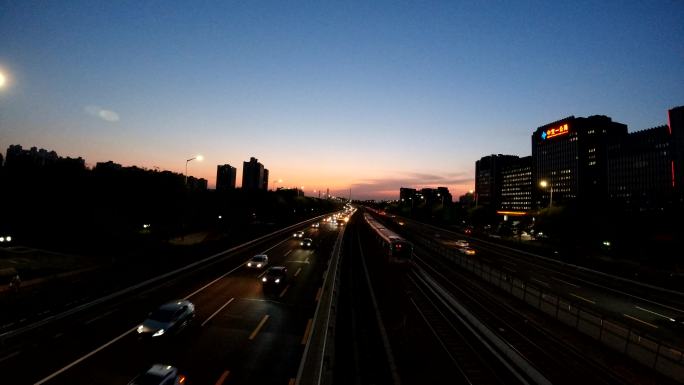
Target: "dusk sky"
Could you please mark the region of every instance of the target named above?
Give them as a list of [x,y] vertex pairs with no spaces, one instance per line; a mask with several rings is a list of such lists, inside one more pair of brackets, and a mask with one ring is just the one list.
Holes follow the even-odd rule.
[[89,165],[109,160],[124,164],[183,172],[186,159],[201,153],[205,161],[189,163],[189,174],[215,182],[217,164],[228,163],[238,168],[239,185],[243,161],[254,155],[270,170],[270,180],[284,179],[277,187],[304,186],[307,193],[328,188],[334,193],[352,188],[353,198],[397,198],[399,187],[448,186],[455,197],[474,187],[474,162],[491,153],[529,155],[532,130],[567,116],[607,115],[636,131],[667,123],[667,109],[684,104],[684,0],[553,2],[545,1],[429,2],[159,1],[0,1],[0,71],[8,78],[0,93],[0,150],[4,153],[10,143],[56,150],[62,156],[83,156]]

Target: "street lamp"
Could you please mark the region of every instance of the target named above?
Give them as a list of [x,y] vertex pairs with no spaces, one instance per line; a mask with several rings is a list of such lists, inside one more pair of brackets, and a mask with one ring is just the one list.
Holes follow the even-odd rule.
[[553,188],[552,183],[548,182],[545,180],[541,180],[539,184],[542,188],[550,187],[550,191],[549,208],[553,207],[552,206],[553,198]]
[[202,155],[198,155],[194,157],[186,160],[185,169],[185,183],[187,186],[188,170],[188,163],[193,160],[203,161],[203,157]]
[[6,75],[5,77],[4,73],[0,72],[0,88],[3,88],[6,83]]

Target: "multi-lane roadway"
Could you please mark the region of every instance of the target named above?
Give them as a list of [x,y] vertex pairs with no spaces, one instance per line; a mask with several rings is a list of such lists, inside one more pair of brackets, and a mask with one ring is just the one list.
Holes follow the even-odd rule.
[[[302,248],[299,239],[288,233],[252,247],[237,250],[210,267],[193,271],[160,283],[151,288],[110,304],[95,307],[8,341],[0,353],[0,368],[3,384],[125,384],[155,363],[175,366],[186,376],[188,384],[288,384],[294,382],[319,297],[325,266],[341,228],[324,222],[317,229],[306,223],[300,229],[316,243],[314,248]],[[186,299],[194,303],[196,310],[194,322],[179,334],[141,340],[136,330],[147,314],[161,304],[176,299]],[[280,265],[288,268],[289,281],[272,290],[263,290],[261,279],[264,270],[247,268],[244,263],[255,254],[268,254],[270,266]]]

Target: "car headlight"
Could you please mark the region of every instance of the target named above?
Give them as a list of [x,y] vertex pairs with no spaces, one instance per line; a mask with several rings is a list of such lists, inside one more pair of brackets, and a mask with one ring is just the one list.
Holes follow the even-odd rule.
[[258,263],[256,267],[258,268],[262,267],[262,264],[260,263]]
[[5,237],[0,237],[0,242],[4,242],[5,241]]
[[5,240],[8,242],[12,241],[12,237],[11,236],[7,236],[6,238],[5,236]]
[[278,277],[275,281],[275,283],[280,283],[280,279]]
[[249,267],[253,266],[252,265],[251,262],[248,262],[247,265]]
[[304,244],[304,242],[300,242],[300,246],[303,246]]
[[139,327],[138,325],[137,332],[140,334],[144,332],[144,328],[143,325],[140,325]]
[[262,282],[267,282],[267,278],[265,277],[263,277],[262,280]]
[[165,332],[165,330],[164,329],[160,329],[152,335],[153,337],[162,336]]

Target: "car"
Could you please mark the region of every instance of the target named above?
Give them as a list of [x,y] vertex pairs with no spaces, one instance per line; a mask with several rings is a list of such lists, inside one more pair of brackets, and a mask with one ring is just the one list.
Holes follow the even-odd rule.
[[458,240],[454,242],[454,245],[461,248],[465,248],[469,247],[469,245],[468,241],[462,240]]
[[320,227],[320,223],[318,222],[316,222],[312,224],[311,227],[314,228],[318,228]]
[[13,240],[12,236],[9,234],[3,233],[1,234],[0,235],[0,246],[9,246]]
[[469,255],[475,255],[476,253],[474,249],[467,247],[462,247],[458,249],[462,254]]
[[195,317],[195,307],[190,301],[184,300],[177,300],[163,305],[149,314],[147,319],[137,328],[137,332],[140,336],[156,338],[175,334],[186,328]]
[[128,385],[177,385],[184,384],[186,380],[185,376],[179,373],[178,369],[169,365],[155,364],[144,373],[141,374],[128,383]]
[[293,234],[294,239],[295,238],[302,238],[304,235],[304,231],[298,231]]
[[284,266],[273,266],[268,269],[261,279],[264,286],[278,286],[282,285],[287,282],[288,278],[288,269]]
[[303,238],[300,243],[300,246],[307,248],[312,247],[313,245],[313,240],[310,238]]
[[268,264],[268,256],[264,254],[258,254],[249,259],[246,265],[249,268],[254,268],[258,269],[265,268]]

